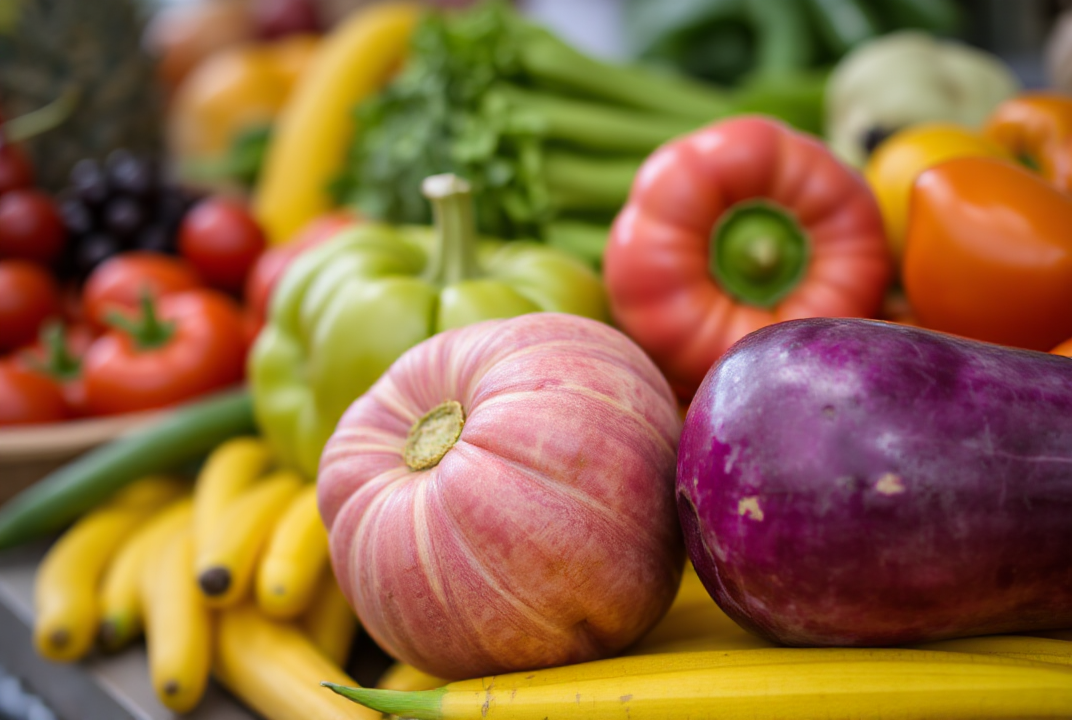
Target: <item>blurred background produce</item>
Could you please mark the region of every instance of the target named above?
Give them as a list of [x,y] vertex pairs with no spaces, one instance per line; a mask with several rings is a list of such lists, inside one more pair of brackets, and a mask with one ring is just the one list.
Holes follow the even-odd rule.
[[[1059,0],[411,0],[21,0],[0,6],[0,430],[0,548],[55,540],[37,572],[37,653],[51,661],[121,662],[104,656],[146,638],[144,699],[176,712],[209,712],[215,680],[268,720],[365,712],[316,683],[422,691],[445,683],[410,665],[395,664],[357,624],[347,596],[382,615],[368,626],[386,649],[452,679],[451,667],[483,667],[469,639],[491,641],[505,616],[567,618],[565,633],[584,645],[596,620],[573,624],[568,589],[608,614],[616,611],[587,579],[614,578],[630,566],[603,533],[587,534],[603,563],[597,573],[565,561],[552,513],[537,502],[515,523],[551,579],[517,594],[517,562],[483,562],[492,604],[460,588],[459,550],[434,557],[442,587],[402,599],[382,591],[418,562],[388,562],[356,583],[369,561],[334,576],[314,484],[325,442],[344,413],[410,347],[445,330],[548,308],[612,322],[651,357],[674,389],[683,414],[704,374],[736,338],[773,322],[811,315],[853,315],[918,325],[919,344],[937,331],[1072,356],[1072,250],[1065,231],[1072,214],[1072,23]],[[924,718],[935,706],[912,683],[941,675],[950,717],[1069,717],[1067,639],[1012,637],[952,639],[939,647],[825,653],[772,647],[723,615],[688,566],[677,603],[622,659],[539,670],[539,703],[592,691],[598,717],[682,710],[682,688],[697,688],[696,712],[718,701],[715,680],[730,674],[766,691],[744,703],[792,701],[807,716],[830,716],[822,692],[837,691],[877,717]],[[558,423],[517,422],[517,446],[543,458],[544,438],[566,447],[564,464],[593,465],[588,445],[612,446],[611,415],[628,425],[630,398],[596,386],[607,373],[586,373],[561,395]],[[391,403],[389,452],[354,441],[352,410],[328,453],[336,494],[321,503],[327,514],[358,518],[361,504],[398,480],[375,464],[397,456],[414,411]],[[477,633],[447,619],[434,635],[397,625],[403,610],[424,618],[434,593],[467,600]],[[50,466],[131,428],[140,430],[54,469],[3,464],[20,449],[87,432]],[[346,522],[329,543],[340,555],[383,561],[398,540]],[[759,534],[766,500],[757,494],[719,506],[734,526]],[[349,694],[382,709],[439,716],[426,695],[388,696]],[[559,498],[573,521],[606,511],[578,485]],[[429,490],[402,519],[422,530],[444,506]],[[572,391],[600,399],[587,429],[554,435],[580,415]],[[503,491],[478,494],[477,528],[515,498]],[[463,637],[446,662],[411,649]],[[569,338],[545,352],[552,369],[578,353]],[[26,694],[0,677],[0,717]],[[627,642],[614,633],[572,659],[596,657]],[[657,589],[662,608],[670,596],[649,577],[638,579],[634,601]],[[459,379],[458,364],[433,364],[444,387]],[[456,192],[427,198],[421,191],[430,178]],[[516,393],[490,408],[526,402],[536,393]],[[1008,628],[1040,627],[1011,612]],[[901,498],[908,477],[881,486]],[[513,712],[503,694],[485,710]],[[920,508],[905,502],[902,531]],[[651,551],[676,553],[677,536]],[[377,478],[358,490],[362,466]],[[515,667],[511,649],[493,665]],[[608,355],[582,343],[596,364]],[[836,387],[814,376],[817,393]],[[567,642],[544,655],[570,655]],[[1062,358],[1039,356],[1058,372]]]

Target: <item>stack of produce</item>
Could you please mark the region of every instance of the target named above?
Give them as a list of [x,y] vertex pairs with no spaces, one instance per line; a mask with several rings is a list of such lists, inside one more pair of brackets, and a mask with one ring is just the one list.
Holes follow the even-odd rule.
[[571,255],[538,243],[493,241],[476,237],[472,192],[467,182],[451,174],[429,177],[423,186],[437,217],[435,228],[362,224],[325,241],[316,228],[310,230],[312,241],[322,243],[302,254],[283,277],[273,299],[270,317],[251,351],[249,370],[258,423],[284,462],[313,478],[324,446],[347,406],[367,390],[402,352],[439,331],[486,320],[540,311],[567,312],[602,320],[608,319],[605,293],[597,274]]
[[[584,55],[500,3],[485,3],[473,9],[449,15],[430,13],[419,19],[404,6],[358,16],[330,36],[310,71],[308,86],[299,88],[282,116],[257,193],[258,215],[275,241],[284,241],[313,216],[342,201],[370,217],[395,222],[426,222],[429,214],[418,189],[428,175],[452,172],[471,182],[480,204],[479,229],[495,236],[538,238],[566,247],[598,265],[610,219],[623,203],[641,159],[666,140],[736,111],[765,111],[806,124],[792,94],[740,95],[669,73],[607,64]],[[393,60],[404,59],[404,69],[384,87]],[[820,91],[808,102],[817,108]],[[336,156],[350,148],[344,163]]]
[[[615,654],[621,639],[607,625],[642,610],[662,581],[659,573],[635,575],[636,510],[646,510],[645,531],[661,528],[665,472],[640,460],[658,458],[658,416],[676,431],[669,388],[649,385],[651,367],[619,333],[564,315],[531,315],[442,333],[408,352],[345,415],[324,454],[318,483],[338,579],[372,637],[412,667],[395,667],[377,689],[324,685],[375,710],[406,718],[681,717],[712,716],[828,718],[1060,718],[1072,711],[1072,643],[1068,631],[1033,637],[995,633],[1044,632],[1070,624],[1062,553],[1072,534],[1063,503],[1048,502],[1054,487],[1071,480],[1063,462],[1026,472],[1039,459],[1059,456],[1071,436],[1067,359],[997,347],[917,329],[862,320],[802,320],[771,326],[738,343],[711,371],[691,404],[676,455],[676,505],[695,575],[687,570],[676,602],[624,658],[577,662]],[[1007,419],[993,428],[991,457],[970,459],[978,425],[1002,407]],[[1049,388],[1028,406],[1007,404],[1025,396],[1028,382]],[[632,589],[628,614],[616,603],[622,584]],[[950,375],[951,384],[933,390],[935,367]],[[997,540],[993,557],[978,552],[981,543]],[[474,678],[423,690],[441,678]],[[612,476],[615,492],[607,495],[599,480]],[[635,493],[644,488],[657,495],[637,503]]]
[[[239,203],[213,196],[164,219],[172,201],[150,163],[128,154],[80,165],[67,194],[51,228],[82,247],[105,227],[121,245],[141,244],[133,224],[170,228],[153,253],[125,251],[85,269],[80,302],[89,333],[114,325],[76,359],[74,331],[19,359],[21,373],[63,375],[59,389],[104,413],[163,406],[240,381],[250,339],[249,387],[178,408],[159,424],[78,459],[0,509],[0,548],[62,531],[37,574],[35,641],[42,656],[70,662],[98,645],[114,652],[144,632],[155,693],[177,713],[195,708],[211,675],[269,720],[305,717],[522,718],[782,717],[893,720],[1072,717],[1072,600],[1068,577],[1072,365],[1048,351],[1072,336],[1072,245],[1060,231],[1072,221],[1072,101],[1052,94],[1020,95],[997,106],[980,130],[902,120],[845,136],[874,152],[863,176],[800,127],[805,95],[719,89],[676,76],[597,63],[495,3],[447,16],[393,3],[362,11],[319,41],[293,89],[259,88],[270,101],[249,117],[275,123],[253,204],[268,240]],[[398,661],[374,689],[357,687],[342,669],[357,614],[369,637]],[[0,204],[32,182],[16,146],[0,145]],[[1014,89],[999,72],[960,88],[994,91],[957,120],[969,122]],[[39,274],[62,256],[45,242],[23,242]],[[834,75],[864,107],[868,72]],[[246,120],[238,113],[205,126],[229,141]],[[60,304],[55,289],[47,309],[27,321],[29,343]],[[900,280],[909,310],[890,314],[887,297]],[[726,117],[759,106],[783,116]],[[726,3],[755,13],[761,3]]]
[[[55,199],[34,186],[35,170],[20,145],[0,140],[0,355],[0,425],[48,423],[73,418],[156,409],[233,385],[243,380],[246,352],[259,323],[248,318],[239,299],[265,244],[263,233],[239,201],[218,197],[196,198],[163,180],[155,162],[122,149],[111,152],[103,164],[87,158],[74,165],[69,186]],[[251,281],[253,295],[265,295],[266,279]]]

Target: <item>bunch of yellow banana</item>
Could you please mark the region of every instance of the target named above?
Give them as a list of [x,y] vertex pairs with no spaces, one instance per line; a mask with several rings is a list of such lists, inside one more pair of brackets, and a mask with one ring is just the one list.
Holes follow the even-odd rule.
[[793,718],[799,720],[974,720],[1072,717],[1072,671],[1067,666],[1032,662],[991,655],[909,649],[817,649],[773,648],[761,649],[675,653],[629,657],[451,683],[437,689],[411,692],[345,687],[328,681],[329,688],[370,708],[416,720],[478,720],[611,719],[632,720]]
[[[305,718],[310,707],[334,708],[335,715],[353,717],[355,706],[318,688],[323,678],[352,683],[339,667],[346,658],[358,623],[330,570],[326,532],[317,513],[315,487],[292,472],[274,468],[270,449],[259,438],[241,437],[224,442],[208,458],[194,483],[156,477],[140,480],[77,522],[53,547],[43,560],[35,586],[35,641],[41,655],[57,661],[77,660],[90,650],[96,637],[105,650],[117,650],[144,631],[152,682],[161,703],[177,712],[188,712],[200,702],[211,671],[234,692],[273,720]],[[284,690],[289,700],[259,705]]]
[[677,597],[664,619],[623,658],[451,683],[447,683],[404,664],[391,667],[374,689],[347,687],[329,680],[325,686],[365,706],[393,716],[429,720],[542,720],[546,718],[606,720],[682,719],[755,720],[761,718],[793,718],[797,720],[986,720],[992,718],[1070,718],[1072,709],[1072,630],[1033,636],[992,636],[935,642],[913,648],[869,649],[801,649],[777,647],[742,630],[714,603],[691,568],[687,569]]

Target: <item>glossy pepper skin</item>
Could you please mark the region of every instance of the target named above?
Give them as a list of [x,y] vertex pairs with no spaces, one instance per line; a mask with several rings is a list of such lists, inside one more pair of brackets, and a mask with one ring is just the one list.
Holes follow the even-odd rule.
[[656,362],[683,401],[690,399],[710,367],[737,340],[755,330],[778,321],[815,316],[871,316],[878,311],[892,270],[879,210],[868,185],[818,141],[763,116],[743,116],[708,126],[664,146],[648,159],[636,177],[628,203],[615,220],[604,259],[604,273],[614,319]]
[[881,209],[891,251],[899,261],[903,256],[905,232],[909,213],[909,201],[914,182],[922,171],[943,161],[957,157],[976,156],[1010,159],[1010,155],[1002,146],[971,129],[950,123],[925,123],[902,130],[882,143],[870,157],[864,170],[864,174],[875,195]]
[[1047,352],[1072,336],[1072,239],[1072,196],[1062,193],[1026,169],[1007,161],[969,157],[950,160],[922,173],[913,188],[903,273],[904,288],[915,315],[922,326],[981,340]]
[[989,117],[983,131],[987,138],[1004,148],[1009,154],[1037,172],[1055,187],[1066,192],[1072,191],[1072,98],[1056,93],[1038,92],[1022,94],[999,105]]
[[438,332],[488,319],[510,317],[537,311],[567,312],[606,321],[606,295],[598,276],[578,259],[538,243],[477,241],[469,185],[453,175],[439,175],[425,180],[425,193],[433,203],[436,228],[360,225],[299,256],[286,271],[273,296],[268,319],[252,350],[249,373],[258,423],[282,461],[310,477],[315,477],[321,452],[343,412],[406,350]]

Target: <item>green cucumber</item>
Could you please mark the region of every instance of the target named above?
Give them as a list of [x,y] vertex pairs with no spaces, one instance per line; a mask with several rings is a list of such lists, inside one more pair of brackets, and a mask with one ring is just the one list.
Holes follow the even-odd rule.
[[244,389],[220,394],[176,408],[159,421],[134,433],[92,450],[48,475],[0,507],[0,549],[11,547],[58,531],[132,481],[149,474],[172,471],[184,464],[203,456],[228,437],[256,432],[249,392]]

